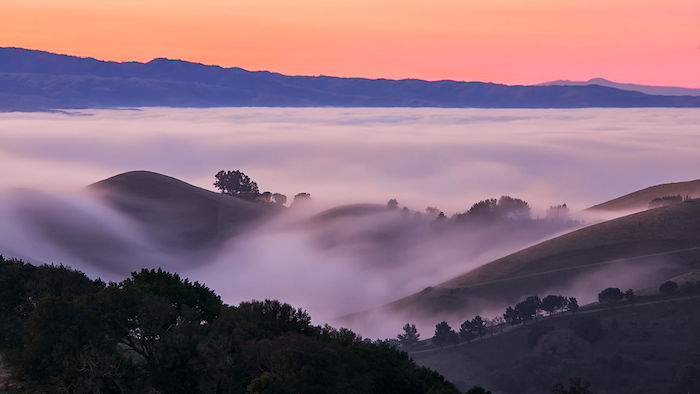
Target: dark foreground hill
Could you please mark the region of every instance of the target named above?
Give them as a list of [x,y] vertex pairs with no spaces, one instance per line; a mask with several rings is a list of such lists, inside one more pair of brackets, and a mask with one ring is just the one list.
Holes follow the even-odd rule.
[[[700,198],[679,204],[650,210],[589,226],[546,241],[501,258],[445,282],[382,307],[382,311],[397,314],[408,321],[433,321],[447,319],[460,319],[468,315],[502,309],[529,295],[553,293],[572,294],[585,302],[592,301],[599,289],[611,286],[626,288],[641,288],[657,284],[662,279],[689,272],[700,266]],[[347,316],[347,322],[357,322],[373,317],[370,312]]]
[[477,385],[501,394],[530,394],[549,393],[556,383],[566,383],[571,377],[578,377],[591,384],[590,391],[597,394],[656,394],[660,393],[683,394],[700,392],[700,297],[696,295],[637,305],[633,303],[614,308],[573,314],[567,313],[515,328],[493,336],[448,348],[411,354],[419,364],[435,369],[464,389]]
[[649,187],[588,208],[589,211],[636,211],[648,209],[652,200],[665,197],[676,196],[695,198],[700,197],[700,179],[691,181],[662,184]]
[[290,76],[264,71],[251,72],[240,68],[226,68],[161,58],[145,63],[133,62],[117,63],[17,48],[0,48],[0,110],[37,110],[73,108],[159,106],[182,107],[273,106],[309,107],[316,106],[361,107],[473,107],[496,108],[568,108],[591,107],[700,107],[700,97],[684,96],[657,96],[595,85],[579,86],[515,86],[478,82],[403,80],[297,76]]
[[348,330],[312,325],[310,316],[303,310],[272,300],[244,302],[235,307],[224,304],[218,295],[203,285],[160,270],[140,270],[121,282],[108,285],[99,280],[91,280],[80,272],[58,266],[32,266],[16,260],[7,260],[0,257],[0,391],[4,393],[209,393],[248,394],[265,393],[346,393],[459,394],[455,387],[434,371],[418,366],[407,355],[382,342],[367,341]]

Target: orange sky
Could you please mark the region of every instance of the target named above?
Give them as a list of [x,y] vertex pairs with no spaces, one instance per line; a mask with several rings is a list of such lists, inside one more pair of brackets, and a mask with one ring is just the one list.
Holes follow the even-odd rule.
[[700,0],[430,0],[337,0],[0,0],[0,46],[14,46],[114,60],[149,60],[155,57],[179,58],[199,62],[294,74],[493,81],[507,83],[534,83],[557,79],[586,79],[599,76],[622,82],[700,87]]

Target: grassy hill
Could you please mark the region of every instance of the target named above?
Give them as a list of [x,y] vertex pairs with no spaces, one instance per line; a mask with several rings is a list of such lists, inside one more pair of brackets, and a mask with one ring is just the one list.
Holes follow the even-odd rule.
[[690,181],[662,184],[649,187],[588,208],[587,210],[596,211],[634,211],[645,210],[649,208],[649,204],[653,199],[662,197],[679,195],[683,197],[688,196],[691,198],[696,198],[700,197],[700,179]]
[[213,245],[243,230],[244,226],[249,225],[269,213],[268,207],[241,199],[224,195],[200,188],[171,177],[147,171],[133,171],[114,176],[88,186],[93,191],[115,208],[142,224],[157,241],[169,247],[188,249],[193,247],[202,248]]
[[[408,321],[438,321],[444,319],[459,320],[474,314],[502,309],[527,296],[557,293],[574,295],[583,301],[592,301],[600,289],[611,286],[626,288],[642,288],[657,284],[661,280],[691,271],[700,266],[700,198],[671,206],[650,210],[589,226],[543,242],[498,259],[450,280],[382,307],[383,311],[397,314]],[[370,313],[360,313],[346,317],[348,322],[357,322],[371,317]]]
[[463,390],[479,384],[495,393],[510,394],[549,393],[554,383],[566,383],[570,377],[579,377],[591,383],[591,392],[598,394],[627,393],[697,393],[700,388],[700,307],[700,297],[695,296],[639,305],[634,304],[621,308],[597,310],[589,314],[564,314],[558,317],[545,319],[498,334],[455,347],[411,354],[418,363],[436,370],[455,383]]

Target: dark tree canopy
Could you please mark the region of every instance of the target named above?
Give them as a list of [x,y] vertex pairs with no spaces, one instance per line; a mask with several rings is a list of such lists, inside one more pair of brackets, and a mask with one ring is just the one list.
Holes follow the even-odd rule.
[[541,301],[539,297],[535,296],[530,296],[520,303],[516,304],[515,308],[515,312],[521,321],[527,321],[532,319],[536,317],[539,310],[541,310]]
[[258,185],[245,174],[239,170],[231,171],[220,170],[215,176],[216,180],[214,186],[222,192],[220,193],[246,198],[256,198],[259,194]]
[[387,208],[392,209],[397,209],[399,204],[397,200],[393,198],[387,202]]
[[661,284],[659,288],[659,292],[667,295],[675,293],[678,289],[678,287],[679,287],[677,283],[673,281],[667,281],[662,284]]
[[419,340],[420,335],[417,330],[415,324],[406,323],[403,327],[403,333],[397,335],[397,338],[402,347],[409,348],[417,344]]
[[561,310],[565,307],[567,303],[567,299],[565,297],[558,295],[549,295],[542,299],[541,305],[541,309],[547,312],[551,315]]
[[458,335],[450,326],[447,322],[443,321],[443,322],[437,324],[435,330],[434,336],[432,340],[435,344],[439,346],[443,346],[455,344],[458,342]]
[[0,298],[0,323],[4,340],[0,344],[3,362],[22,378],[23,392],[110,393],[218,393],[235,394],[258,393],[386,393],[397,392],[409,394],[435,393],[458,394],[457,389],[437,373],[419,366],[406,354],[383,342],[364,340],[350,330],[313,326],[307,312],[274,300],[244,302],[237,306],[223,305],[218,296],[202,285],[161,270],[141,270],[122,282],[106,286],[100,281],[92,281],[83,274],[63,267],[49,266],[36,267],[0,257],[0,294],[8,296]]
[[275,204],[279,206],[282,206],[286,204],[287,200],[287,196],[283,194],[279,193],[274,193],[272,196],[272,198]]
[[620,301],[624,298],[624,295],[619,288],[607,288],[598,294],[598,298],[599,302],[604,303],[608,303]]
[[293,205],[303,205],[311,201],[311,196],[310,194],[305,192],[300,192],[302,193],[297,193],[294,197],[292,204]]

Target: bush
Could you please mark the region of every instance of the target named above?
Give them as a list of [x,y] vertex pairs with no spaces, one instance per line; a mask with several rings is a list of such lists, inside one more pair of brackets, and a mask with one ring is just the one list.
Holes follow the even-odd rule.
[[619,288],[608,288],[598,293],[598,299],[600,303],[612,303],[617,302],[623,299],[624,295]]
[[674,293],[678,290],[678,285],[676,282],[672,281],[667,281],[660,285],[659,290],[660,293],[666,295],[670,295]]

